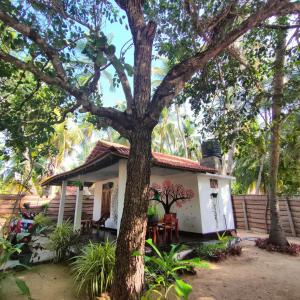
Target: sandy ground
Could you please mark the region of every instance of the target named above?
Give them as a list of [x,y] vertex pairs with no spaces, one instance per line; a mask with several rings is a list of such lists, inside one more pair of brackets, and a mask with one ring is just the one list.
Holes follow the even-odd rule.
[[[210,299],[223,300],[253,300],[258,299],[269,300],[300,300],[300,256],[296,257],[275,253],[271,253],[254,247],[254,241],[255,237],[261,237],[265,235],[248,232],[240,232],[239,236],[248,240],[241,242],[244,247],[242,256],[230,258],[223,262],[215,264],[210,264],[210,269],[201,269],[197,270],[197,275],[193,276],[186,276],[184,279],[188,281],[193,287],[193,291],[189,300],[206,300]],[[33,300],[74,300],[80,298],[76,298],[69,267],[60,265],[48,264],[43,264],[32,267],[29,271],[17,272],[17,277],[23,279],[30,288]],[[20,295],[13,278],[11,277],[3,281],[0,298],[2,300],[23,300],[27,298]],[[289,240],[300,244],[300,238],[294,238]]]
[[[185,278],[193,287],[193,291],[190,298],[192,300],[204,300],[208,299],[225,300],[241,300],[255,299],[274,300],[300,300],[300,257],[295,257],[276,253],[272,253],[256,248],[253,241],[250,240],[255,237],[262,237],[266,235],[248,232],[239,232],[239,237],[251,239],[241,243],[244,247],[242,256],[230,258],[223,262],[215,264],[211,264],[211,269],[199,269],[196,276],[190,276]],[[300,244],[300,238],[291,238],[289,242],[294,242]]]
[[[68,266],[49,264],[42,264],[33,267],[29,270],[18,272],[16,273],[16,277],[24,280],[30,289],[32,298],[35,300],[75,300],[76,298],[72,280],[70,274],[70,270]],[[21,295],[15,283],[15,279],[11,276],[2,282],[2,288],[0,292],[0,300],[24,300],[27,298]]]

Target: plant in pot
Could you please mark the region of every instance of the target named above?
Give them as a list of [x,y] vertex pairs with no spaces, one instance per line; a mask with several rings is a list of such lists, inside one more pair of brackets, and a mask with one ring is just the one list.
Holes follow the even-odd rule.
[[154,224],[158,223],[159,219],[159,218],[156,205],[153,205],[149,206],[147,213],[148,220],[148,224]]
[[150,188],[150,200],[155,201],[159,203],[163,206],[165,212],[165,216],[175,214],[171,212],[171,208],[175,205],[179,208],[194,197],[194,193],[193,190],[185,188],[182,184],[174,184],[169,180],[165,180],[161,184],[153,183]]

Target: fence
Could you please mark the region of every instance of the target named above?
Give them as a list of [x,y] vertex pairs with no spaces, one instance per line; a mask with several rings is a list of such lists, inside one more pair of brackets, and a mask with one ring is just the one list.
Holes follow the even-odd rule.
[[[58,215],[59,205],[59,196],[52,198],[41,197],[35,196],[25,196],[21,198],[20,205],[18,205],[17,210],[18,211],[20,206],[23,210],[23,203],[30,203],[30,210],[38,213],[44,210],[46,203],[48,207],[47,210],[47,214],[51,219],[56,220]],[[13,209],[18,195],[6,195],[0,194],[0,217],[7,217],[13,214]],[[65,219],[74,217],[76,199],[76,195],[67,195],[66,198],[64,212],[64,217]],[[93,203],[94,195],[83,195],[83,206],[82,211],[91,218],[93,213]]]
[[[265,232],[269,232],[270,224],[270,213],[268,205],[267,196],[265,195],[237,195],[233,197],[233,207],[237,229],[243,229],[257,231],[267,233]],[[280,196],[279,201],[280,217],[283,228],[287,236],[300,236],[300,196],[289,197],[285,196]]]

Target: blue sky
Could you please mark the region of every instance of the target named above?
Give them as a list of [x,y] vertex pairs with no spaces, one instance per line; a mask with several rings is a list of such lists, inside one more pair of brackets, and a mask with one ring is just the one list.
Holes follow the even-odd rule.
[[[131,39],[131,33],[118,23],[111,24],[108,22],[104,26],[104,30],[108,35],[112,37],[112,42],[116,47],[116,55],[118,56],[122,47],[127,41]],[[116,88],[112,91],[110,88],[110,84],[107,79],[103,78],[101,84],[103,90],[103,94],[104,106],[112,106],[116,105],[116,103],[121,101],[125,101],[124,93],[123,92],[122,87]],[[126,63],[133,65],[133,56],[134,54],[133,47],[126,52]],[[115,72],[114,67],[109,67],[108,72],[113,76]],[[131,84],[132,86],[132,78],[133,77],[129,78]]]
[[[108,22],[104,25],[103,30],[108,36],[112,38],[112,42],[116,47],[116,55],[119,56],[120,51],[123,45],[132,38],[130,30],[125,30],[125,24],[121,25],[118,23],[114,23],[112,24]],[[112,91],[110,88],[110,84],[108,80],[103,77],[101,84],[103,95],[103,106],[113,106],[120,102],[125,102],[125,97],[121,86],[118,88],[116,88]],[[134,47],[132,46],[126,53],[126,63],[127,63],[133,66],[134,58]],[[152,62],[152,67],[161,65],[161,61],[157,60]],[[108,68],[109,73],[113,76],[115,72],[113,66]],[[131,86],[133,85],[133,78],[128,76]]]

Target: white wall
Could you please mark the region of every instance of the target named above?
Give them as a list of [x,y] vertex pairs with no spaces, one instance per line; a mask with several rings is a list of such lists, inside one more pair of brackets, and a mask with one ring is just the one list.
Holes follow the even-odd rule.
[[[222,178],[216,178],[218,181],[218,188],[213,190],[210,186],[210,178],[214,178],[206,175],[198,174],[198,187],[200,199],[202,230],[203,234],[226,230],[234,229],[234,225],[233,214],[230,191],[230,180]],[[211,198],[211,193],[219,193],[216,199]]]
[[[179,224],[179,230],[184,231],[198,233],[202,233],[201,223],[201,219],[199,199],[198,193],[197,182],[197,175],[192,173],[183,173],[181,174],[165,176],[151,176],[150,183],[156,183],[161,184],[165,180],[169,180],[175,184],[182,184],[184,188],[193,190],[195,196],[190,200],[185,201],[182,205],[182,207],[177,207],[175,203],[171,209],[171,211],[177,213],[177,216]],[[159,208],[160,214],[162,216],[164,215],[164,211],[162,205],[158,203],[157,207]],[[152,201],[152,205],[156,202]]]
[[[179,230],[183,231],[206,234],[218,231],[234,229],[234,223],[231,199],[230,190],[230,179],[218,178],[218,190],[210,189],[210,178],[215,178],[214,176],[210,177],[205,174],[197,174],[186,172],[179,173],[181,174],[160,176],[158,175],[152,175],[150,179],[150,184],[155,183],[161,184],[165,180],[169,180],[175,184],[182,184],[187,189],[192,189],[194,193],[193,199],[189,200],[182,204],[182,207],[177,207],[175,203],[170,210],[176,212],[179,222]],[[111,204],[111,216],[106,222],[106,227],[118,229],[120,225],[123,209],[126,184],[127,171],[126,166],[127,160],[119,160],[119,177],[95,183],[95,195],[93,217],[94,220],[98,220],[101,214],[102,185],[108,182],[114,182]],[[159,216],[163,218],[164,212],[162,205],[158,203],[157,206],[159,212]],[[215,205],[211,197],[211,192],[217,192],[218,196]],[[153,200],[152,204],[156,203]],[[217,222],[216,220],[217,213]]]

